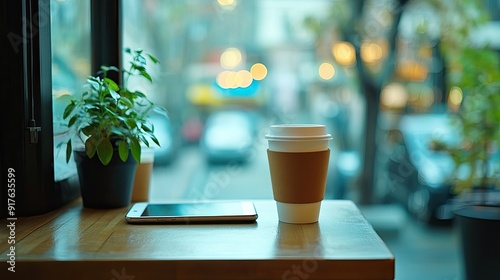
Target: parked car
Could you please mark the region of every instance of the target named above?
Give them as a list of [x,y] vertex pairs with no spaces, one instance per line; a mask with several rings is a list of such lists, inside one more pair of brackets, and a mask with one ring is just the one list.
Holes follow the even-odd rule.
[[200,144],[201,149],[209,163],[222,163],[231,161],[236,162],[243,163],[247,161],[251,154],[255,135],[255,122],[251,113],[244,111],[231,110],[229,111],[218,111],[213,113],[207,118]]
[[445,114],[428,114],[424,115],[408,115],[401,118],[398,128],[393,133],[397,134],[397,140],[390,152],[387,163],[387,182],[390,186],[390,198],[403,204],[410,213],[423,222],[432,223],[449,220],[453,218],[452,206],[448,203],[453,196],[452,183],[454,168],[454,163],[451,157],[444,152],[432,150],[430,146],[431,140],[438,139],[450,143],[458,140],[457,135],[450,126],[449,117]]

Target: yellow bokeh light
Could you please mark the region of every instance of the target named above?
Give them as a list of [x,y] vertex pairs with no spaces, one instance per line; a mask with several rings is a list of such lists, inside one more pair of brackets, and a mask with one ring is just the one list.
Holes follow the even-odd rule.
[[230,82],[230,71],[223,71],[217,76],[216,80],[218,85],[222,88],[226,89],[230,88],[230,85],[228,83],[229,80]]
[[323,63],[319,66],[318,73],[319,75],[322,79],[327,80],[332,79],[335,74],[335,69],[332,64],[328,63]]
[[241,70],[237,72],[235,76],[235,82],[238,87],[245,88],[251,85],[251,84],[253,80],[252,76],[250,72],[246,70]]
[[216,1],[220,4],[218,5],[225,6],[230,6],[234,4],[235,4],[235,0],[218,0]]
[[391,83],[384,88],[381,93],[380,103],[383,107],[396,109],[400,109],[405,107],[408,101],[408,93],[403,85],[396,83]]
[[242,63],[242,54],[240,50],[236,48],[227,48],[222,54],[220,58],[220,63],[223,68],[228,69],[233,69]]
[[223,71],[217,76],[216,81],[219,86],[224,89],[234,89],[239,87],[244,88],[250,86],[253,80],[252,76],[249,71],[245,70],[241,70],[237,72],[231,71]]
[[237,0],[217,0],[218,5],[223,9],[229,11],[234,10],[234,9],[237,5]]
[[216,78],[216,82],[221,88],[225,88],[225,83],[224,85],[225,77],[224,79],[225,72],[226,71],[219,73]]
[[373,63],[381,59],[383,55],[383,50],[381,46],[379,44],[370,42],[363,42],[361,46],[361,59],[367,63]]
[[340,64],[344,66],[350,66],[354,65],[356,61],[355,50],[352,44],[351,44],[347,42],[339,42],[332,45],[332,53],[336,61]]
[[459,87],[455,86],[453,86],[450,90],[448,99],[450,104],[454,106],[459,106],[462,102],[463,98],[463,94],[461,89]]
[[426,79],[427,78],[429,69],[422,63],[418,61],[413,61],[409,60],[407,61],[401,62],[397,69],[396,69],[399,76],[404,79],[412,81],[422,81]]
[[238,87],[236,79],[236,72],[232,71],[229,71],[226,76],[225,79],[225,83],[227,87],[227,88],[231,88],[233,89]]
[[266,77],[268,72],[267,68],[264,64],[260,63],[257,63],[253,65],[250,70],[251,76],[256,80],[262,80]]

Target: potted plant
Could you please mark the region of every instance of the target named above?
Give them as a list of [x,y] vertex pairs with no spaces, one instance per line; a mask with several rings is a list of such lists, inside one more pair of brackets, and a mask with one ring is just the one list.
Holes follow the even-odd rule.
[[[121,71],[113,66],[101,66],[102,76],[90,76],[87,80],[87,89],[79,99],[73,99],[66,107],[63,114],[63,118],[68,120],[68,126],[70,130],[70,138],[67,142],[66,153],[66,159],[68,163],[73,154],[77,167],[81,190],[83,205],[90,208],[113,208],[126,206],[130,204],[135,171],[141,157],[141,143],[149,147],[151,139],[158,147],[160,144],[154,134],[154,127],[147,117],[152,110],[163,109],[152,102],[143,92],[129,88],[130,79],[135,77],[152,82],[152,78],[146,68],[146,62],[159,63],[156,58],[140,49],[134,51],[128,48],[124,51],[132,57],[127,68],[122,69],[123,79],[123,85],[119,84],[108,76],[109,71]],[[75,145],[76,141],[81,145]]]
[[479,49],[463,49],[460,62],[463,67],[458,83],[463,92],[463,100],[459,109],[452,117],[452,125],[458,130],[460,139],[453,145],[437,141],[433,142],[434,149],[445,151],[451,156],[455,164],[455,175],[453,179],[454,191],[457,196],[455,200],[455,211],[457,223],[460,234],[466,279],[500,279],[500,232],[500,154],[498,149],[500,142],[500,68],[498,64],[499,58],[495,52],[487,48]]

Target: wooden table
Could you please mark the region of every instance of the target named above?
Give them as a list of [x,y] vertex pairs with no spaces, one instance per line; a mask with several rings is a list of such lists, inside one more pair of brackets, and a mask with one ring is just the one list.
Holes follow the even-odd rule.
[[20,218],[15,221],[15,273],[9,272],[7,263],[10,246],[7,241],[11,231],[4,228],[11,222],[3,218],[0,239],[1,279],[137,279],[342,279],[394,279],[395,258],[352,201],[328,200],[323,202],[319,222],[315,224],[299,225],[280,223],[277,216],[275,202],[271,200],[254,200],[259,217],[256,223],[246,224],[190,225],[128,225],[124,218],[127,208],[108,210],[95,210],[83,208],[78,200],[64,208],[41,216]]

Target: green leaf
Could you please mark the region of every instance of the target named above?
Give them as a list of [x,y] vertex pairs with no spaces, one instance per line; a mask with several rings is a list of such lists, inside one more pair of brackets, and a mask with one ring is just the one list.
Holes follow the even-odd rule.
[[138,139],[136,138],[130,138],[130,146],[132,155],[135,160],[139,163],[140,163],[141,151],[141,146]]
[[153,132],[153,127],[151,127],[151,128],[146,125],[147,124],[142,124],[141,128],[146,132]]
[[145,66],[144,68],[144,63],[145,59],[141,56],[136,57],[136,58],[138,62],[139,61],[138,63],[134,62],[131,63],[131,67],[139,72],[147,71],[146,70]]
[[81,129],[81,130],[84,135],[89,136],[93,134],[95,130],[96,129],[92,126],[87,126]]
[[116,117],[118,116],[116,112],[111,109],[113,108],[108,107],[104,107],[104,110],[110,114],[111,116]]
[[56,149],[60,149],[62,146],[62,145],[66,144],[63,142],[59,142],[56,147]]
[[135,55],[140,56],[140,55],[143,51],[143,50],[139,48],[135,50],[134,53]]
[[161,106],[155,105],[153,109],[154,112],[161,115],[162,116],[163,116],[168,119],[168,117],[169,119],[168,112],[165,108]]
[[128,146],[125,140],[121,140],[123,141],[120,141],[118,149],[120,158],[123,162],[126,162],[128,158],[129,152]]
[[135,92],[130,92],[133,94],[139,97],[143,98],[147,98],[147,96],[143,93],[139,91],[133,91]]
[[144,71],[140,71],[141,75],[142,76],[151,82],[152,82],[152,78],[151,77],[147,72],[148,71],[142,70]]
[[85,149],[86,153],[89,158],[93,158],[96,152],[97,148],[98,141],[97,140],[97,136],[92,136],[85,141]]
[[72,143],[71,139],[67,142],[66,153],[66,162],[68,163],[71,157],[72,151]]
[[120,97],[120,95],[114,90],[110,88],[109,91],[110,94],[114,100],[118,100]]
[[100,160],[105,166],[108,165],[111,160],[113,153],[113,147],[109,139],[105,138],[101,140],[101,141],[97,147],[97,153]]
[[87,83],[90,85],[93,90],[97,91],[99,90],[101,81],[100,80],[98,77],[92,77],[92,76],[87,79]]
[[111,127],[110,130],[111,134],[118,136],[124,137],[126,135],[124,131],[121,129],[115,127]]
[[71,114],[75,107],[75,103],[72,101],[71,103],[67,105],[64,111],[63,115],[63,119],[65,119]]
[[120,96],[119,102],[126,106],[128,108],[133,108],[134,106],[132,102],[131,102],[129,98],[122,96],[121,98]]
[[135,120],[136,119],[130,118],[126,120],[126,123],[129,128],[133,129],[137,128],[137,124]]
[[140,141],[144,143],[147,147],[149,147],[149,143],[147,139],[144,135],[140,134],[139,137]]
[[159,140],[153,135],[151,134],[150,136],[154,143],[157,144],[160,148],[161,146]]
[[78,118],[78,116],[76,115],[74,116],[70,119],[68,123],[68,127],[70,127],[75,123]]
[[109,89],[113,91],[119,91],[120,89],[118,85],[117,85],[115,81],[109,78],[104,78],[104,82],[107,84]]
[[153,63],[157,64],[158,62],[159,64],[159,60],[155,57],[149,54],[147,54],[147,55]]

